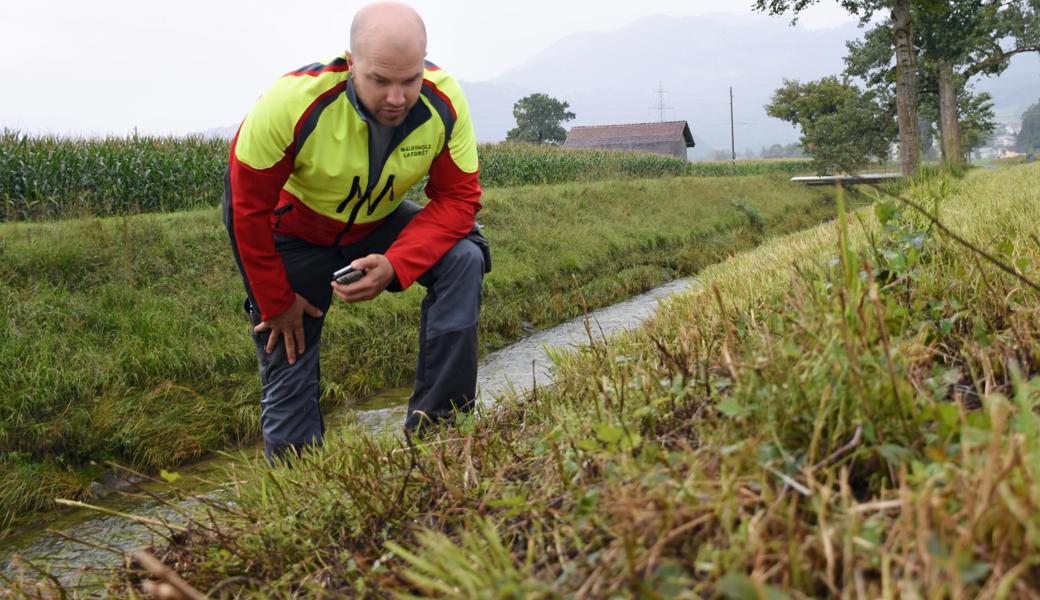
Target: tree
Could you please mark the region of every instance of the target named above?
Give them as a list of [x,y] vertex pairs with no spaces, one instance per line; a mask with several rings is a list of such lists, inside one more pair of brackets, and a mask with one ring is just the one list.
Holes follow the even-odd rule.
[[[918,105],[923,112],[931,114],[926,121],[937,123],[944,161],[959,164],[972,146],[962,139],[962,130],[969,122],[974,129],[963,134],[977,144],[980,135],[988,126],[984,118],[989,97],[974,95],[969,88],[970,79],[978,74],[997,75],[1007,68],[1011,57],[1020,53],[1040,50],[1040,19],[1037,0],[1007,0],[983,2],[976,0],[917,0],[910,6],[916,34],[914,40],[918,61]],[[866,33],[863,41],[848,43],[849,53],[846,59],[846,74],[861,77],[871,88],[891,87],[893,79],[890,65],[892,48],[892,22],[885,21]]]
[[969,156],[976,149],[985,145],[996,128],[995,115],[993,108],[992,96],[985,92],[976,94],[963,87],[958,95],[957,106],[960,150],[965,156]]
[[1035,153],[1040,151],[1040,100],[1033,105],[1023,114],[1022,121],[1022,127],[1016,139],[1016,150],[1025,153]]
[[771,146],[761,148],[760,157],[766,159],[789,158],[801,158],[805,156],[800,143],[792,143],[787,145],[773,144]]
[[821,174],[840,172],[853,173],[859,171],[872,160],[882,161],[888,158],[890,145],[896,136],[896,126],[888,107],[878,102],[874,94],[863,91],[847,82],[833,76],[801,85],[798,81],[784,80],[784,86],[776,91],[766,109],[769,115],[799,126],[803,132],[799,144],[812,158],[814,168]]
[[[918,119],[916,101],[915,60],[911,11],[911,0],[836,0],[843,8],[860,18],[862,23],[868,23],[876,12],[889,9],[896,60],[896,98],[900,147],[901,168],[904,175],[909,175],[916,171],[919,163]],[[755,0],[754,9],[779,16],[790,10],[797,16],[801,11],[818,2],[818,0]],[[914,0],[921,3],[930,0]]]
[[[936,157],[940,150],[954,154],[968,154],[972,149],[983,145],[995,126],[990,94],[974,92],[969,84],[957,88],[956,106],[958,138],[964,138],[957,143],[961,151],[950,151],[949,146],[939,149],[932,142],[942,137],[943,131],[940,106],[938,73],[936,69],[929,67],[929,59],[918,61],[916,102],[918,107],[918,134],[921,151],[930,158]],[[849,42],[844,75],[861,81],[874,93],[881,103],[889,106],[892,114],[896,112],[895,101],[894,70],[891,66],[892,44],[888,23],[882,23],[867,32],[862,40]]]
[[566,138],[567,133],[560,123],[576,118],[574,113],[568,110],[569,105],[543,93],[534,93],[518,100],[514,105],[513,112],[517,125],[507,133],[507,141],[513,141],[544,144],[561,144]]

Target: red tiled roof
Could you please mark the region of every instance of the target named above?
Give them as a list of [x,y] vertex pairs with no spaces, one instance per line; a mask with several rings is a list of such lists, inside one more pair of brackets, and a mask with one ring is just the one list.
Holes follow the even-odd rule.
[[684,138],[687,147],[694,147],[694,141],[686,121],[663,122],[588,126],[575,126],[570,131],[564,145],[583,146],[599,142],[629,143],[638,142],[673,141],[680,137]]

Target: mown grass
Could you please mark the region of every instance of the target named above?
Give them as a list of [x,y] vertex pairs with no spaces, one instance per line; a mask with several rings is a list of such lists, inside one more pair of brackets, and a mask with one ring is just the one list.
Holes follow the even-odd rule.
[[[1040,591],[1040,301],[1035,291],[893,202],[885,202],[824,225],[774,241],[703,270],[700,288],[673,300],[642,330],[558,359],[557,385],[502,405],[410,450],[394,439],[351,428],[286,469],[241,461],[229,475],[234,489],[158,554],[196,587],[217,597],[596,598],[1035,597]],[[959,234],[1032,282],[1040,278],[1040,166],[1023,167],[919,184],[912,196]],[[110,585],[119,594],[138,585],[141,572],[131,567]]]
[[[0,225],[0,466],[0,512],[7,522],[30,510],[50,507],[54,497],[81,497],[105,458],[148,469],[167,467],[258,436],[258,381],[239,280],[217,210],[202,209],[178,213]],[[524,336],[529,327],[542,328],[580,314],[581,294],[590,306],[602,306],[703,267],[773,235],[805,227],[834,214],[830,191],[809,190],[769,176],[719,179],[685,178],[544,186],[488,191],[480,218],[494,247],[495,269],[486,280],[481,336],[484,352]],[[328,408],[380,388],[410,384],[413,373],[421,288],[401,294],[385,294],[372,303],[336,306],[329,315],[323,341],[324,402]]]
[[[222,183],[229,152],[228,140],[218,139],[137,136],[94,139],[72,139],[49,136],[29,136],[6,128],[0,134],[0,221],[12,221],[167,212],[216,205],[222,196]],[[679,175],[720,176],[803,172],[808,166],[806,161],[763,161],[739,164],[735,170],[727,163],[694,163],[650,154],[595,151],[566,151],[556,148],[506,144],[482,144],[479,149],[482,165],[482,184],[486,187],[505,187],[549,183]]]

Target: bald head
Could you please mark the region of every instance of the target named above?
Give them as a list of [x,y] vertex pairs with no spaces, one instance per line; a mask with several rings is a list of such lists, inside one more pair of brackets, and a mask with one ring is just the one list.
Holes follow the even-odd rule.
[[360,57],[372,52],[383,53],[418,53],[425,56],[427,39],[425,26],[419,14],[409,6],[396,2],[375,2],[361,8],[356,14],[350,30],[350,49],[353,56]]
[[424,63],[426,52],[426,30],[421,18],[411,7],[395,2],[378,2],[364,7],[358,11],[351,28],[351,48],[349,60],[352,81],[358,98],[373,118],[380,124],[386,126],[399,126],[418,100],[423,83]]

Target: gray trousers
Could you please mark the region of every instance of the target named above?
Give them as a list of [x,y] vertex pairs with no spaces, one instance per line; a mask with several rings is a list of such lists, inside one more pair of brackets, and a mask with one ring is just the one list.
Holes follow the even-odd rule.
[[[432,267],[416,280],[428,290],[421,307],[418,357],[414,389],[404,427],[409,431],[450,418],[454,411],[471,411],[475,402],[478,346],[477,331],[483,275],[490,269],[490,255],[487,242],[475,227],[469,236],[460,240]],[[270,333],[253,333],[261,380],[261,425],[268,459],[281,458],[288,452],[298,452],[307,446],[321,444],[324,428],[320,405],[320,363],[321,333],[325,317],[315,318],[303,316],[306,351],[290,366],[281,341],[269,355],[265,349]],[[385,253],[404,227],[422,208],[406,200],[378,229],[358,243],[340,247],[318,246],[300,239],[276,236],[276,249],[282,258],[292,289],[326,314],[332,301],[331,276],[334,271],[365,255]],[[260,322],[259,311],[246,279],[246,309],[254,326]],[[229,208],[225,205],[225,219],[240,268]],[[395,279],[388,291],[401,291]]]

